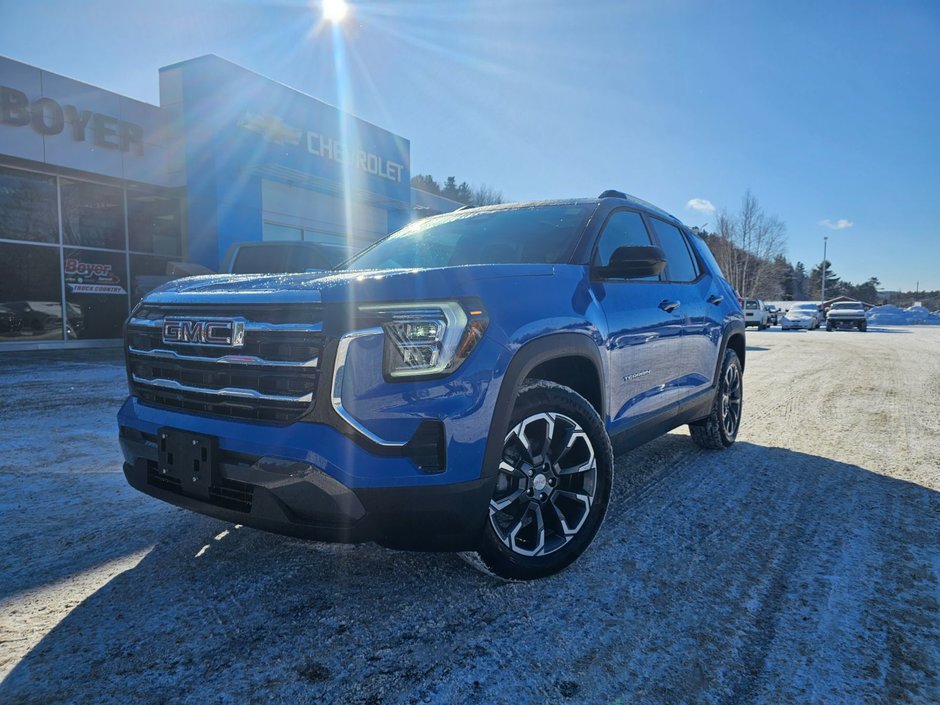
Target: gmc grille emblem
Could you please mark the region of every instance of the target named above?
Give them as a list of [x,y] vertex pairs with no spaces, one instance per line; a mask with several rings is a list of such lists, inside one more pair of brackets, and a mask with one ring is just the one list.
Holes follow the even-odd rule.
[[233,347],[244,347],[244,320],[225,319],[167,318],[163,323],[162,334],[163,343],[178,344],[207,345]]

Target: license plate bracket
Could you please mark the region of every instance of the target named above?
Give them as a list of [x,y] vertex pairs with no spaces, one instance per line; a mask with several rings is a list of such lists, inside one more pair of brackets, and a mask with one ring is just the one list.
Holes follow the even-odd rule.
[[217,484],[218,470],[216,464],[218,441],[216,437],[193,433],[170,428],[161,428],[158,432],[158,473],[179,480],[183,494],[206,500],[210,499],[210,487]]

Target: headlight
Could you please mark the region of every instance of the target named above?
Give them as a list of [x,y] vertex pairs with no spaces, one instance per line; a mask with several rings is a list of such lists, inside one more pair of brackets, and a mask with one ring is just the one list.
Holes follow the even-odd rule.
[[361,306],[360,311],[376,319],[385,332],[384,362],[385,374],[392,378],[421,377],[448,374],[456,369],[470,353],[482,337],[488,324],[488,319],[482,308],[473,308],[468,312],[456,301],[413,304],[384,304]]

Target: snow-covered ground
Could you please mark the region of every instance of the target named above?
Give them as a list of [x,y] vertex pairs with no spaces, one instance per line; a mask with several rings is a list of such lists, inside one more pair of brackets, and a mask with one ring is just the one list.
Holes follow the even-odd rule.
[[866,333],[749,331],[744,424],[737,444],[729,452],[703,452],[680,430],[619,458],[612,508],[593,548],[566,573],[527,585],[499,582],[477,573],[454,555],[399,553],[374,547],[314,544],[240,528],[159,503],[126,487],[121,473],[114,415],[125,391],[124,374],[114,352],[0,357],[0,703],[488,703],[938,703],[940,690],[940,328],[875,328]]

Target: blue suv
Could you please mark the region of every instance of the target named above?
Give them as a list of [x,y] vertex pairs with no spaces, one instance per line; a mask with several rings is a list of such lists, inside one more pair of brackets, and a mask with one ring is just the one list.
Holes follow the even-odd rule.
[[288,275],[218,275],[175,280],[152,292],[136,307],[126,325],[126,357],[130,395],[117,415],[128,483],[150,496],[224,520],[290,535],[340,542],[374,541],[396,549],[474,551],[487,569],[506,578],[530,580],[568,567],[592,542],[609,504],[616,452],[627,450],[685,423],[699,446],[718,449],[733,444],[741,421],[745,317],[705,243],[675,218],[638,199],[608,190],[600,198],[512,204],[465,210],[421,220],[383,239],[333,271]]

